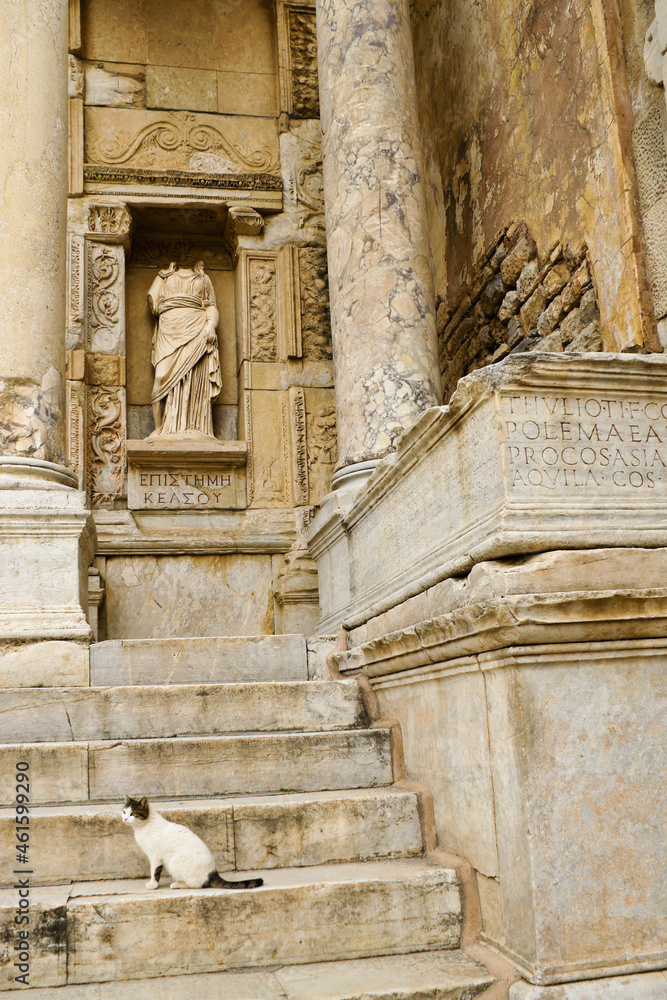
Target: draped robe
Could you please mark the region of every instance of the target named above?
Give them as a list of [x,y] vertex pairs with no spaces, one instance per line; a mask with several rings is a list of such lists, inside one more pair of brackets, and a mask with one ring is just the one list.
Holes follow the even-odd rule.
[[160,433],[177,434],[190,430],[213,436],[211,400],[221,389],[219,355],[216,337],[213,344],[208,343],[211,323],[215,332],[219,319],[213,287],[201,264],[194,269],[178,269],[172,264],[169,269],[159,272],[147,294],[151,311],[158,317],[153,336],[152,361],[155,371],[155,377],[151,400],[154,406],[156,430]]

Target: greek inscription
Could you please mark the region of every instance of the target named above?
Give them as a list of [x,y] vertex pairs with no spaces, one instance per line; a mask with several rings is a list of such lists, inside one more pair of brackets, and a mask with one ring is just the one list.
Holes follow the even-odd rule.
[[233,472],[204,472],[140,471],[131,472],[130,486],[132,495],[138,499],[141,507],[149,509],[170,509],[218,507],[234,507],[236,491]]
[[534,487],[545,490],[579,489],[634,490],[653,490],[665,478],[667,467],[667,401],[585,396],[512,395],[504,398],[504,423],[505,453],[512,487]]

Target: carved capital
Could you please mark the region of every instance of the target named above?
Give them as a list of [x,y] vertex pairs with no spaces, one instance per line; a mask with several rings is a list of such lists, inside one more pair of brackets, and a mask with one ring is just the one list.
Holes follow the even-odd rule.
[[224,230],[224,245],[236,264],[238,257],[238,236],[261,236],[264,226],[264,219],[260,213],[248,206],[230,206]]
[[89,233],[98,236],[104,236],[105,242],[114,243],[124,242],[130,236],[132,225],[132,217],[125,203],[112,201],[95,203],[88,206],[88,213],[87,228]]

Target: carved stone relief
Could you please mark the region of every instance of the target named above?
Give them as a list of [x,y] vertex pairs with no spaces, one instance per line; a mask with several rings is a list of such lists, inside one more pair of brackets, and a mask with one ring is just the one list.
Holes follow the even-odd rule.
[[655,17],[647,31],[644,48],[644,61],[647,74],[652,83],[657,86],[664,85],[666,75],[665,59],[667,55],[667,0],[656,0],[655,7]]
[[84,490],[86,486],[85,461],[86,455],[86,385],[81,381],[68,380],[66,395],[67,449],[67,455],[68,463],[77,476],[79,489]]
[[319,118],[319,91],[317,67],[317,46],[315,16],[315,11],[300,6],[289,11],[289,36],[291,69],[292,115],[298,118]]
[[66,346],[68,350],[72,350],[79,346],[83,346],[84,339],[83,332],[83,276],[84,240],[81,236],[70,234],[68,238],[67,271],[67,331]]
[[123,298],[124,288],[124,250],[120,247],[102,245],[89,241],[87,245],[87,291],[86,346],[87,350],[100,353],[118,354],[125,352],[125,339]]
[[68,94],[69,98],[83,98],[84,94],[84,76],[83,65],[80,59],[71,54],[68,57]]
[[[85,442],[85,472],[82,476],[92,506],[108,506],[125,494],[126,433],[125,314],[125,245],[129,245],[132,219],[129,209],[123,202],[104,201],[87,205],[85,215],[87,234],[85,240],[85,304],[84,327],[85,363],[82,371],[71,369],[70,378],[81,378],[80,386],[67,397],[71,405],[71,446],[83,457],[84,447],[79,439],[82,435]],[[73,361],[78,352],[72,352]]]
[[89,204],[88,213],[88,231],[93,234],[126,238],[130,234],[132,223],[131,215],[125,205],[108,203]]
[[88,493],[92,506],[108,506],[124,493],[125,463],[125,389],[118,387],[87,387],[88,452],[87,463]]
[[249,346],[249,356],[252,360],[268,362],[277,360],[276,295],[276,257],[251,257],[248,263],[248,282],[249,328],[250,341]]
[[[100,164],[148,169],[155,168],[208,172],[240,173],[256,172],[277,174],[279,167],[275,138],[272,142],[271,125],[255,119],[224,119],[224,133],[221,129],[219,116],[198,115],[187,112],[170,112],[158,114],[133,110],[88,108],[86,112],[85,163],[91,165]],[[249,121],[254,140],[248,140],[246,126]]]
[[332,349],[326,250],[324,248],[312,247],[299,249],[301,327],[304,357],[310,360],[330,360],[332,356]]
[[307,462],[310,492],[309,502],[316,505],[331,489],[331,479],[337,460],[336,417],[333,390],[307,390]]
[[325,231],[323,191],[321,136],[319,121],[315,120],[295,121],[291,122],[289,130],[281,135],[281,155],[285,179],[285,192],[288,200],[301,217],[295,221],[298,228],[303,229],[312,227],[315,233]]
[[300,2],[293,3],[280,0],[278,7],[278,44],[281,110],[292,117],[304,119],[319,117],[319,94],[317,68],[317,47],[314,3]]
[[304,390],[300,387],[291,387],[288,392],[289,406],[289,425],[291,433],[291,454],[293,502],[297,506],[306,506],[309,502],[308,461],[306,442],[306,407]]
[[301,309],[298,247],[287,245],[277,252],[267,251],[243,251],[241,257],[243,308],[243,359],[266,362],[282,361],[302,357]]
[[133,266],[152,268],[163,268],[166,262],[173,262],[177,264],[187,264],[200,259],[207,270],[233,270],[234,263],[226,241],[211,238],[200,241],[186,238],[170,238],[163,234],[145,234],[133,240],[131,262]]

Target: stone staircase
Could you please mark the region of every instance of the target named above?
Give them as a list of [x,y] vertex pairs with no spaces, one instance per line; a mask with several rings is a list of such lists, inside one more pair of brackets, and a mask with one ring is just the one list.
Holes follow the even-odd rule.
[[[456,873],[424,857],[416,793],[393,785],[391,731],[369,727],[357,682],[308,680],[305,641],[299,636],[238,639],[151,640],[101,643],[91,649],[90,688],[8,688],[1,692],[0,733],[1,782],[0,837],[4,889],[0,890],[0,989],[25,988],[15,981],[17,892],[12,880],[30,878],[30,982],[32,998],[121,1000],[141,990],[141,998],[222,998],[226,1000],[471,1000],[494,981],[484,969],[458,950],[462,906]],[[146,795],[166,817],[187,824],[209,844],[220,872],[261,873],[265,886],[254,890],[170,890],[167,877],[158,891],[147,891],[148,863],[119,817],[124,794]],[[30,824],[29,865],[16,861],[15,776],[18,761],[29,764]]]

